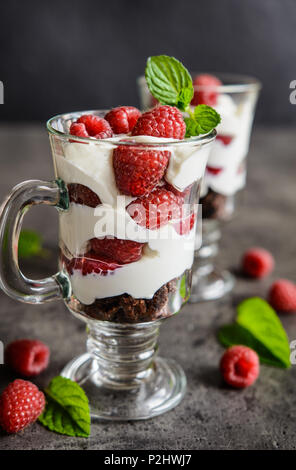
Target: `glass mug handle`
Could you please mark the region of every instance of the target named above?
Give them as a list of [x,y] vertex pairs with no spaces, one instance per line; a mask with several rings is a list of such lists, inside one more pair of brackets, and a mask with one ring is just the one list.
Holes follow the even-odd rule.
[[68,192],[65,185],[62,180],[58,180],[50,182],[38,180],[28,180],[17,185],[3,203],[0,209],[0,286],[6,294],[15,299],[27,303],[42,303],[63,298],[69,296],[69,282],[67,277],[61,272],[50,277],[39,280],[32,280],[28,278],[20,271],[18,261],[18,242],[23,218],[28,209],[34,205],[45,204],[54,206],[59,210],[67,210],[69,206]]

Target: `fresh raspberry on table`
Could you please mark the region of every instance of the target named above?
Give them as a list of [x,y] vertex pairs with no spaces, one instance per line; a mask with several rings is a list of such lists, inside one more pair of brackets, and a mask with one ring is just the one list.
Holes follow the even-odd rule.
[[81,184],[73,183],[69,183],[68,186],[69,200],[74,203],[88,206],[94,208],[101,204],[101,201],[97,194],[87,187]]
[[28,381],[17,379],[6,387],[0,398],[0,426],[8,433],[17,433],[32,423],[35,422],[42,412],[45,406],[45,398],[43,393],[32,383]]
[[11,343],[6,347],[5,354],[5,363],[14,370],[20,374],[27,377],[38,375],[47,368],[49,362],[50,352],[48,347],[42,342],[38,340],[20,339]]
[[274,309],[280,312],[284,312],[291,313],[296,312],[296,285],[290,281],[286,279],[279,279],[273,283],[269,291],[269,302]]
[[104,119],[108,121],[115,135],[116,134],[127,134],[131,132],[135,126],[137,121],[141,115],[141,112],[137,108],[130,106],[124,106],[118,107],[112,109],[105,115]]
[[139,118],[132,132],[132,136],[143,135],[153,136],[161,138],[166,138],[183,139],[186,131],[186,126],[181,112],[176,107],[165,105],[156,107],[152,110],[145,113]]
[[270,252],[262,248],[253,247],[247,250],[243,256],[242,263],[242,268],[243,272],[249,276],[256,278],[262,278],[266,276],[271,273],[274,267],[274,259]]
[[220,370],[226,383],[236,388],[244,388],[253,384],[258,377],[260,368],[259,363],[259,359],[257,353],[249,347],[240,345],[236,345],[227,349],[222,356],[220,363]]
[[70,129],[70,134],[75,135],[79,137],[93,137],[96,139],[106,139],[112,137],[113,133],[109,123],[104,119],[100,117],[95,115],[90,114],[88,115],[82,115],[76,122],[71,124]]
[[81,257],[77,258],[73,258],[70,260],[63,256],[62,261],[66,267],[67,271],[72,275],[75,270],[79,270],[84,275],[95,273],[104,276],[111,274],[117,269],[123,266],[120,264],[98,255],[92,251],[89,251]]
[[167,224],[171,220],[179,220],[181,216],[182,210],[183,198],[177,196],[172,192],[160,187],[156,189],[146,196],[138,198],[130,203],[127,207],[127,211],[137,224],[152,230],[157,229]]
[[223,83],[216,77],[212,75],[208,74],[201,74],[194,78],[193,84],[195,89],[193,98],[191,104],[194,105],[204,104],[210,106],[216,106],[219,93],[218,89]]
[[131,263],[137,261],[141,258],[143,249],[144,243],[140,243],[135,241],[129,240],[124,240],[116,238],[109,238],[105,237],[103,238],[94,238],[90,240],[91,250],[99,256],[102,256],[118,263],[121,264]]
[[163,176],[168,165],[170,154],[168,151],[151,150],[144,147],[136,146],[138,147],[120,145],[113,151],[113,165],[116,184],[120,192],[127,195],[136,196],[142,196],[148,194],[156,186]]

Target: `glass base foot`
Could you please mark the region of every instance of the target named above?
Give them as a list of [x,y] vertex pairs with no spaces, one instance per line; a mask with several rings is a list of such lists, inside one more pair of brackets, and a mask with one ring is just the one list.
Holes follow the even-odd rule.
[[235,278],[227,271],[220,271],[215,268],[207,273],[202,273],[199,269],[193,272],[192,277],[192,283],[191,294],[189,300],[190,303],[195,303],[204,301],[220,299],[221,298],[232,290],[234,286],[235,282]]
[[106,384],[102,379],[97,361],[93,359],[92,355],[86,353],[74,359],[66,365],[61,374],[63,376],[79,383],[86,393],[89,399],[92,419],[110,420],[119,421],[148,419],[166,412],[178,405],[185,393],[186,387],[186,377],[181,367],[172,360],[167,360],[160,358],[156,358],[144,377],[139,380],[139,385],[126,388],[110,383]]

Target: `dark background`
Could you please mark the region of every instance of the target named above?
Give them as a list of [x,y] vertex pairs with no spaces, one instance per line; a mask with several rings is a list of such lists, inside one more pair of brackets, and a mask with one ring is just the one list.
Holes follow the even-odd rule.
[[296,107],[289,103],[289,84],[296,76],[296,0],[98,0],[22,1],[10,0],[1,2],[0,17],[0,80],[4,82],[5,104],[0,107],[0,120],[44,120],[57,113],[82,109],[105,108],[123,104],[138,105],[136,78],[143,73],[147,56],[163,53],[176,56],[191,70],[246,73],[257,77],[264,83],[257,114],[257,121],[278,124],[292,123],[296,121]]

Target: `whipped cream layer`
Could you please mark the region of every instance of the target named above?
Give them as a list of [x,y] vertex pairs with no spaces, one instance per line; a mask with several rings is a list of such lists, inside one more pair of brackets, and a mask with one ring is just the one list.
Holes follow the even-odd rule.
[[221,116],[221,122],[217,128],[218,135],[232,138],[231,142],[226,145],[219,139],[215,140],[211,148],[208,160],[208,166],[222,169],[216,174],[206,171],[204,183],[202,189],[201,198],[207,193],[208,188],[226,196],[232,195],[245,186],[246,178],[245,168],[242,172],[241,164],[246,157],[248,152],[250,135],[253,118],[253,103],[249,100],[236,105],[233,99],[227,94],[221,94],[218,97],[217,105],[214,107]]
[[192,229],[188,236],[184,237],[155,240],[150,240],[148,244],[144,247],[142,258],[136,262],[124,265],[120,268],[105,276],[93,273],[83,276],[80,270],[75,270],[70,276],[73,293],[79,301],[85,304],[91,304],[97,299],[119,295],[126,293],[136,298],[152,298],[157,290],[163,285],[173,279],[182,275],[186,269],[190,269],[193,263],[194,251],[194,229]]
[[[134,198],[120,195],[116,185],[113,169],[113,151],[121,140],[131,140],[137,143],[160,143],[154,150],[167,150],[171,152],[170,160],[166,175],[167,181],[181,191],[203,176],[208,156],[210,145],[202,146],[193,142],[173,145],[175,139],[163,139],[147,136],[130,137],[125,135],[116,137],[105,143],[65,143],[63,148],[55,149],[56,174],[67,184],[76,183],[86,186],[98,195],[102,203],[94,209],[83,205],[71,203],[69,210],[60,214],[60,238],[66,249],[73,257],[80,256],[87,251],[87,243],[91,238],[112,235],[118,238],[138,241],[147,243],[144,249],[142,258],[138,261],[125,265],[106,276],[99,275],[94,273],[84,276],[78,269],[70,276],[74,295],[83,303],[90,304],[97,298],[109,297],[127,293],[136,298],[151,298],[160,287],[172,279],[180,276],[186,270],[191,268],[194,254],[194,227],[187,236],[179,236],[173,226],[173,221],[157,230],[148,230],[136,224],[127,212],[126,207]],[[108,214],[108,218],[116,224],[101,224],[104,213]],[[126,229],[118,233],[118,224]],[[118,196],[125,199],[118,204]],[[173,143],[165,148],[166,142]]]

